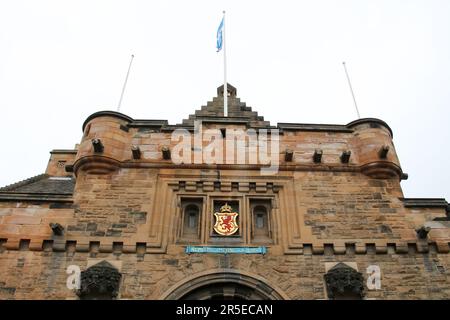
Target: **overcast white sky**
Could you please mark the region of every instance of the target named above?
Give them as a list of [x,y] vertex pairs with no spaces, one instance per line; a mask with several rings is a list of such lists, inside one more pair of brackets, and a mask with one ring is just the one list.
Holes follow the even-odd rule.
[[215,51],[215,35],[223,10],[227,10],[227,36],[228,80],[237,88],[239,97],[273,124],[280,122],[325,123],[345,124],[357,118],[341,61],[346,61],[362,117],[375,117],[386,121],[394,131],[394,141],[404,172],[409,173],[409,180],[401,182],[406,197],[444,197],[450,201],[448,183],[450,176],[449,120],[450,88],[450,1],[414,0],[340,1],[260,1],[110,1],[44,1],[0,0],[0,151],[0,187],[45,172],[50,149],[73,148],[81,139],[81,125],[88,115],[101,110],[116,110],[130,55],[135,56],[121,111],[134,118],[167,119],[172,124],[177,123],[216,95],[216,89],[222,82],[222,56]]

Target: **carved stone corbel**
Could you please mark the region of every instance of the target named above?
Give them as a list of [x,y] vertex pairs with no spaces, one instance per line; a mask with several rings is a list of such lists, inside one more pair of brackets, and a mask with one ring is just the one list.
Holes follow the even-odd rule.
[[350,294],[354,295],[359,298],[362,298],[364,294],[364,282],[362,274],[351,267],[343,263],[339,263],[329,270],[324,276],[327,288],[328,296],[330,299],[334,299],[337,295],[342,294]]
[[106,261],[96,264],[81,272],[80,287],[76,294],[82,299],[101,299],[105,300],[109,299],[113,299],[117,297],[119,290],[121,274],[115,267]]

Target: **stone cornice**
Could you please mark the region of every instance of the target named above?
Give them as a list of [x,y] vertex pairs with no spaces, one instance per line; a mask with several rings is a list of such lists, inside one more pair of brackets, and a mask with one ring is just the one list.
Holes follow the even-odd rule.
[[390,132],[391,138],[393,138],[393,131],[385,121],[375,118],[362,118],[353,121],[347,124],[346,127],[351,128],[358,125],[366,123],[373,125],[376,127],[379,125],[383,126],[384,127]]
[[122,113],[114,111],[99,111],[90,115],[84,122],[82,126],[82,130],[84,133],[84,130],[88,122],[95,118],[105,116],[109,116],[118,118],[129,122],[133,122],[134,120],[130,117]]
[[55,149],[51,151],[50,150],[50,154],[77,154],[78,150],[74,149]]
[[0,201],[18,201],[25,202],[29,201],[36,202],[73,202],[73,198],[72,195],[59,194],[45,193],[22,193],[11,191],[13,192],[0,192]]
[[166,120],[132,120],[134,121],[130,123],[129,122],[128,127],[137,128],[142,128],[140,127],[147,128],[159,128],[168,126],[168,121]]
[[354,131],[344,125],[328,124],[317,124],[295,123],[278,123],[277,126],[280,130],[285,131],[289,130],[290,131],[307,131],[330,132],[336,132],[351,133]]
[[[374,255],[385,254],[438,253],[447,255],[450,251],[449,242],[444,240],[431,240],[427,241],[419,240],[404,241],[391,239],[377,240],[361,239],[353,241],[350,238],[345,240],[339,240],[299,244],[298,249],[281,252],[278,246],[266,245],[269,255],[274,250],[277,255],[325,255],[351,255],[349,256],[370,254]],[[34,238],[25,236],[19,237],[10,237],[0,234],[0,238],[4,241],[0,243],[0,254],[5,250],[20,250],[56,252],[93,252],[110,253],[135,254],[159,254],[167,252],[167,248],[155,248],[147,246],[144,251],[138,250],[139,245],[145,244],[145,241],[128,240],[120,237],[74,237],[68,236],[44,239],[42,237]],[[171,245],[171,252],[178,251],[181,253],[185,251],[185,245]],[[21,244],[23,240],[29,242],[29,246],[25,249]],[[119,250],[113,248],[113,244],[121,243]],[[98,249],[93,249],[92,243],[98,244]]]
[[410,208],[441,208],[446,209],[447,213],[449,213],[450,211],[450,206],[448,202],[443,198],[399,198],[404,204],[405,207]]
[[[245,117],[234,117],[204,116],[200,115],[195,118],[207,123],[232,124],[245,124],[248,128],[263,129],[279,129],[281,132],[286,131],[298,131],[333,132],[350,133],[354,132],[353,127],[362,124],[367,123],[385,127],[390,133],[393,136],[392,130],[387,123],[382,120],[375,118],[364,118],[353,121],[346,125],[334,124],[319,124],[297,123],[279,123],[275,126],[270,126],[252,125],[254,121]],[[141,119],[134,119],[122,113],[113,111],[100,111],[92,114],[84,121],[82,128],[83,132],[88,122],[95,118],[105,116],[117,117],[128,122],[127,126],[131,128],[156,128],[166,132],[169,132],[178,129],[186,129],[190,131],[193,131],[193,126],[184,124],[178,124],[170,125],[167,120]]]

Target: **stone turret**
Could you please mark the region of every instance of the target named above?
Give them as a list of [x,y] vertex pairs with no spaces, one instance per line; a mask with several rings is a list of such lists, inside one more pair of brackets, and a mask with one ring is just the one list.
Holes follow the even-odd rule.
[[393,139],[393,133],[389,126],[382,120],[371,118],[359,119],[348,124],[347,127],[353,129],[354,138],[352,140],[354,147],[357,151],[362,173],[374,178],[391,178],[397,176],[400,180],[402,177],[402,172],[392,139]]
[[129,142],[131,139],[127,125],[132,119],[125,115],[117,112],[107,111],[101,111],[93,114],[87,118],[83,125],[83,135],[74,164],[74,172],[76,175],[80,169],[91,173],[107,173],[116,169],[120,166],[120,162],[125,160],[128,149]]

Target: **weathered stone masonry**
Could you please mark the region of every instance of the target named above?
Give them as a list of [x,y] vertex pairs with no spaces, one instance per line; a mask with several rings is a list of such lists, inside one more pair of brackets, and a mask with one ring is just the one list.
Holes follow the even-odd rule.
[[[347,292],[345,285],[327,275],[345,275],[349,283],[362,280],[362,292],[357,285],[348,285],[356,296],[367,299],[450,299],[449,270],[449,206],[445,199],[405,199],[399,182],[408,177],[402,170],[394,147],[392,131],[386,123],[377,119],[360,119],[345,125],[282,123],[272,126],[237,97],[235,87],[229,86],[229,114],[223,118],[223,87],[218,87],[218,96],[177,126],[162,120],[136,120],[118,112],[106,111],[94,113],[83,123],[83,137],[75,150],[52,150],[46,173],[0,189],[0,299],[77,299],[113,292],[113,299],[155,299],[206,298],[232,291],[235,297],[281,299],[329,299],[340,294],[329,291],[332,285]],[[260,164],[173,164],[169,155],[176,142],[171,140],[171,133],[179,127],[193,132],[194,120],[201,120],[205,128],[231,129],[280,129],[280,165],[278,175],[260,175]],[[214,207],[222,200],[238,205],[240,230],[235,238],[219,238],[212,231]],[[185,245],[220,247],[267,246],[267,254],[186,254]],[[67,289],[67,267],[77,264],[84,273],[84,287],[79,291]],[[186,204],[190,201],[200,206],[197,231],[186,235]],[[254,207],[268,207],[268,230],[263,236],[256,236]],[[381,289],[370,291],[366,284],[368,266],[377,265],[381,271]],[[111,280],[102,287],[89,278],[91,273]],[[237,152],[246,152],[247,145]]]

